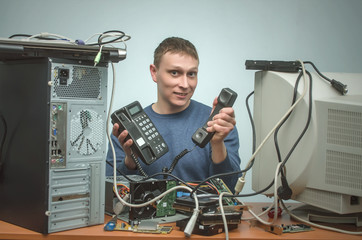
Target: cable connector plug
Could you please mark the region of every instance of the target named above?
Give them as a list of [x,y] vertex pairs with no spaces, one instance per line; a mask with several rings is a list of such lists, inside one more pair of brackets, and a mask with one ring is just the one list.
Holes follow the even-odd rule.
[[[114,198],[113,201],[113,213],[114,211],[115,215],[119,215],[123,212],[126,207],[125,205],[120,202],[118,198]],[[124,201],[127,202],[128,202],[129,198],[129,194],[126,194],[123,198]]]
[[80,39],[76,39],[75,42],[77,45],[85,45],[85,42],[84,41]]
[[292,189],[290,188],[286,179],[286,177],[281,177],[282,186],[279,187],[277,191],[278,197],[283,200],[287,200],[291,198],[292,194]]
[[101,49],[97,54],[94,60],[94,67],[99,63],[101,56]]
[[239,194],[242,190],[245,184],[245,180],[244,177],[239,177],[234,189],[235,190],[235,194]]
[[186,237],[190,237],[192,233],[197,219],[199,214],[200,210],[195,208],[193,214],[190,219],[184,230],[184,233]]
[[332,79],[331,82],[332,87],[334,88],[343,95],[346,95],[348,91],[347,86],[348,85],[345,85],[342,83],[336,80]]

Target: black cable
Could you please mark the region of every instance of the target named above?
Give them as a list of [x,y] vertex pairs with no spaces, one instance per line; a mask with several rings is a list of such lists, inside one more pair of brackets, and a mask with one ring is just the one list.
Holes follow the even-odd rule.
[[[98,46],[105,45],[111,43],[112,43],[121,39],[126,35],[123,31],[115,30],[108,30],[110,31],[103,32],[98,38],[98,39],[97,43],[86,44],[87,46],[91,46],[98,45]],[[112,33],[112,32],[116,33],[120,33],[121,35],[121,36],[111,40],[104,42],[101,41],[101,36],[102,38],[103,34]]]
[[149,177],[148,176],[144,171],[139,161],[138,162],[138,158],[133,154],[135,153],[131,152],[131,156],[134,161],[136,164],[137,168],[141,174],[145,177]]
[[[10,39],[18,37],[24,37],[28,38],[33,36],[32,35],[26,34],[16,34],[12,35],[8,38]],[[51,40],[49,41],[56,40],[60,40],[57,38],[49,37],[45,37],[37,36],[33,38],[36,38],[34,39],[45,40]]]
[[300,141],[303,137],[309,127],[311,119],[312,111],[312,78],[311,74],[307,71],[306,70],[307,76],[308,74],[310,80],[309,93],[309,105],[308,116],[306,124],[302,132],[290,150],[286,156],[282,164],[281,168],[285,166],[286,162],[289,158],[293,152]]
[[193,191],[191,193],[191,197],[193,193],[202,185],[207,182],[211,179],[215,178],[219,178],[233,175],[238,174],[240,174],[246,172],[251,169],[252,165],[251,163],[248,167],[243,170],[233,172],[225,173],[224,173],[213,175],[205,179],[197,185]]
[[313,62],[309,61],[305,61],[302,63],[306,64],[310,64],[320,76],[329,82],[333,81],[321,73],[318,69],[314,64]]
[[252,145],[253,143],[252,148],[252,152],[255,152],[256,146],[256,136],[255,125],[251,112],[249,104],[249,99],[254,93],[254,91],[253,91],[247,96],[246,101],[246,106],[250,121],[252,129],[252,140],[253,138]]
[[[274,142],[276,150],[278,161],[278,162],[282,162],[280,150],[278,142],[278,134],[280,129],[289,118],[293,111],[291,111],[283,120],[276,129],[274,133]],[[303,74],[301,71],[297,78],[296,82],[294,86],[294,91],[291,106],[295,103],[297,94],[297,91],[301,77]],[[283,169],[281,172],[281,176],[285,178],[285,174]]]
[[168,173],[172,173],[173,170],[180,159],[185,155],[193,150],[194,148],[191,150],[185,149],[175,157],[168,171]]
[[[117,168],[116,167],[116,171],[130,182],[134,182],[134,180],[133,180],[127,176],[127,175],[122,172]],[[114,168],[114,165],[110,162],[107,160],[106,159],[106,163],[109,165],[113,168]]]
[[330,79],[321,73],[314,64],[310,61],[306,61],[303,63],[308,64],[310,64],[320,76],[329,82],[335,90],[337,90],[340,94],[345,95],[347,94],[348,90],[346,85],[341,82],[334,79]]
[[7,133],[7,126],[6,121],[3,115],[3,114],[0,113],[0,118],[3,124],[4,131],[2,137],[2,139],[0,145],[0,173],[2,169],[4,164],[2,157],[3,153],[4,145]]
[[[309,105],[308,116],[306,124],[302,132],[288,153],[284,160],[284,164],[282,164],[280,174],[281,172],[281,180],[282,184],[278,189],[278,195],[280,198],[285,200],[290,199],[291,195],[292,195],[292,191],[289,186],[285,175],[284,168],[285,164],[291,155],[309,127],[310,122],[311,118],[312,108],[312,78],[311,74],[307,71],[306,73],[308,74],[310,83],[309,90]],[[274,139],[275,147],[277,152],[278,162],[281,162],[281,157],[280,150],[277,137],[280,129],[287,120],[291,114],[293,112],[291,111],[287,116],[281,123],[277,128],[274,134]],[[301,79],[302,73],[298,75],[298,77],[295,84],[293,96],[292,105],[296,102],[297,91],[300,79]]]
[[[158,172],[160,173],[156,173],[150,176],[143,178],[142,181],[147,181],[145,180],[151,179],[155,177],[160,175],[167,176],[173,178],[182,183],[186,186],[191,187],[189,188],[194,189],[195,187],[189,184],[185,181],[174,175],[170,173],[164,172]],[[208,193],[202,190],[197,190],[202,193]],[[192,196],[191,193],[190,196]]]
[[20,37],[31,37],[31,35],[27,34],[16,34],[9,36],[10,40],[11,38]]

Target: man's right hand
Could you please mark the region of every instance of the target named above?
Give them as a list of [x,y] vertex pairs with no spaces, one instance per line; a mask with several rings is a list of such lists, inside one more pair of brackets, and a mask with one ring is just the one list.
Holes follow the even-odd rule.
[[126,130],[125,130],[120,133],[119,132],[119,126],[116,122],[113,126],[112,134],[117,137],[118,140],[126,155],[124,162],[127,168],[131,170],[135,170],[137,168],[135,163],[131,156],[132,151],[131,150],[131,146],[133,143],[133,141],[130,137],[127,141],[126,139],[128,135],[128,131]]

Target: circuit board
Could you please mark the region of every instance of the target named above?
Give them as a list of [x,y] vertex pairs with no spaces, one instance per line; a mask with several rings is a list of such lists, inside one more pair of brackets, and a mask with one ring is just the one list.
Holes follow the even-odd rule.
[[[166,195],[158,202],[157,207],[156,215],[157,217],[172,216],[176,214],[176,209],[173,208],[173,204],[176,198],[176,191],[172,191]],[[178,185],[176,181],[167,181],[166,184],[166,189],[168,190]]]
[[140,233],[144,233],[163,234],[167,234],[171,232],[172,230],[172,226],[161,226],[153,222],[141,222],[140,224],[131,226],[133,225],[131,225],[126,223],[117,224],[114,230],[121,231],[128,231]]

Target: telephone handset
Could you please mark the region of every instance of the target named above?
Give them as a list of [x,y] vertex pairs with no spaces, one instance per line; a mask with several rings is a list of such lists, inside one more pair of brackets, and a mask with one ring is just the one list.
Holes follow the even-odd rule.
[[218,102],[214,110],[206,122],[203,126],[196,130],[192,137],[193,142],[197,145],[202,148],[206,146],[206,145],[211,139],[215,133],[216,132],[209,132],[206,130],[207,126],[207,122],[211,120],[217,114],[218,114],[221,109],[225,107],[232,107],[237,97],[237,93],[232,90],[228,88],[223,88],[220,93],[218,97]]
[[111,114],[112,124],[119,123],[119,133],[126,129],[129,133],[126,139],[131,138],[134,142],[131,147],[131,150],[138,155],[138,156],[145,164],[149,165],[155,161],[163,155],[168,152],[168,147],[163,138],[156,128],[152,121],[144,111],[139,102],[136,101],[120,109]]

